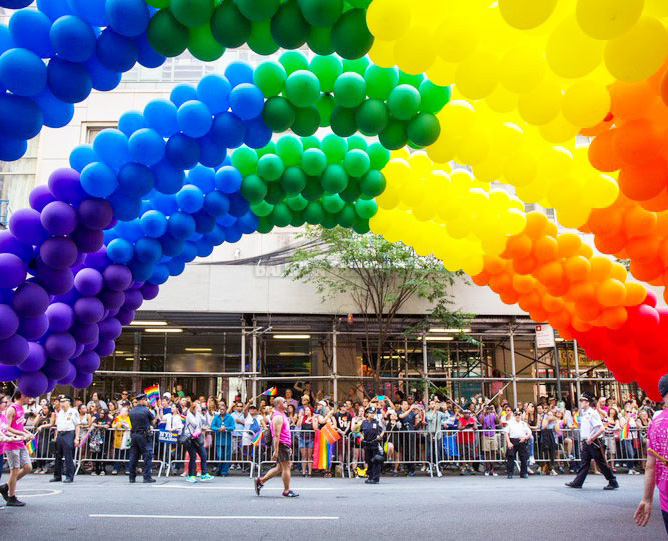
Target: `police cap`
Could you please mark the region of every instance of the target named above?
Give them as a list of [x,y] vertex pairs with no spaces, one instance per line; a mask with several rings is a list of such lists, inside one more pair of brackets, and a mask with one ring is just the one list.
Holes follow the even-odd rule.
[[140,394],[136,396],[136,400],[143,400],[147,399],[147,395],[145,394]]

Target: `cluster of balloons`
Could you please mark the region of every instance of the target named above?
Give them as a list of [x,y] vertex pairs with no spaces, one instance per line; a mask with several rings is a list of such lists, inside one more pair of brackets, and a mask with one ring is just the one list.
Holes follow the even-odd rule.
[[344,58],[353,59],[366,55],[373,43],[373,37],[368,30],[366,22],[366,8],[372,0],[291,0],[283,2],[279,0],[224,0],[215,2],[211,0],[145,0],[149,5],[161,9],[152,18],[148,29],[149,41],[155,50],[168,57],[177,56],[187,49],[197,58],[204,61],[211,61],[221,57],[226,48],[237,48],[246,43],[256,54],[269,55],[280,49],[297,49],[308,43],[309,48],[318,54],[327,55],[335,53]]
[[390,159],[390,153],[382,145],[375,143],[368,145],[364,138],[357,136],[351,137],[346,140],[329,134],[321,141],[314,137],[300,138],[285,136],[257,151],[245,147],[236,150],[232,155],[231,163],[243,176],[240,193],[251,204],[250,208],[253,214],[259,217],[258,232],[266,233],[277,227],[291,226],[298,227],[305,223],[322,226],[329,229],[338,226],[350,228],[361,234],[369,232],[369,220],[377,213],[377,205],[374,199],[384,191],[386,183],[382,170]]
[[[0,156],[3,161],[18,160],[27,150],[27,141],[37,135],[43,126],[58,128],[67,125],[74,116],[74,104],[85,100],[93,89],[107,91],[116,88],[120,82],[122,73],[131,69],[137,62],[151,68],[159,66],[166,60],[149,46],[146,33],[150,17],[150,10],[143,0],[38,0],[36,10],[22,9],[12,14],[8,26],[0,25]],[[11,9],[24,8],[27,2],[4,0],[2,5]]]

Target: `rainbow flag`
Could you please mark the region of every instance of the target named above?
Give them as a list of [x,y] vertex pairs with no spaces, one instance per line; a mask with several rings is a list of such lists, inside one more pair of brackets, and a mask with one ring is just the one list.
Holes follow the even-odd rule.
[[185,423],[187,418],[183,413],[181,413],[179,414],[181,419],[183,423]]
[[147,396],[150,405],[156,405],[160,398],[160,389],[158,385],[154,385],[145,389],[144,392]]
[[253,447],[257,447],[260,443],[262,439],[263,435],[263,433],[261,429],[255,436],[252,442]]
[[36,449],[36,439],[31,439],[33,440],[29,440],[26,444],[26,448],[30,456],[34,456]]
[[577,413],[572,416],[574,428],[578,428],[579,424],[579,416]]
[[81,448],[83,448],[88,439],[89,435],[90,435],[90,431],[86,431],[85,435],[81,439],[78,447]]
[[277,389],[275,387],[271,387],[262,393],[262,396],[276,396],[278,393]]
[[627,422],[624,426],[621,433],[621,438],[624,439],[629,439],[629,423],[627,420]]
[[322,437],[324,437],[328,444],[333,444],[341,438],[340,434],[336,431],[332,425],[327,422],[324,427],[320,431]]
[[313,468],[317,470],[328,470],[331,466],[334,445],[327,442],[327,436],[322,434],[322,430],[320,430],[315,432],[314,444],[313,447]]

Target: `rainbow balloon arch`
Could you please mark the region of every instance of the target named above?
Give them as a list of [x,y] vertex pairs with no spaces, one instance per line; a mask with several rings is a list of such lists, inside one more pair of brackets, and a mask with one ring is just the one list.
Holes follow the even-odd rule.
[[[30,207],[12,213],[8,231],[0,233],[0,381],[14,381],[26,395],[41,395],[59,384],[85,388],[143,302],[157,297],[160,285],[224,242],[234,243],[247,234],[308,223],[379,234],[441,259],[448,270],[464,270],[479,286],[489,286],[506,304],[517,304],[537,322],[549,321],[565,339],[577,339],[590,358],[602,360],[621,383],[637,382],[653,399],[658,399],[657,380],[668,368],[668,311],[657,307],[657,297],[639,282],[664,287],[668,281],[668,4],[659,0],[511,0],[421,1],[389,0],[37,0],[37,10],[27,9],[32,0],[0,0],[0,7],[16,10],[0,35],[0,161],[19,160],[42,127],[61,128],[72,120],[75,104],[84,101],[92,90],[112,91],[136,63],[152,69],[187,50],[205,63],[244,43],[261,56],[306,45],[317,55],[310,60],[295,50],[255,68],[235,61],[221,75],[206,75],[196,86],[176,85],[168,99],[122,115],[117,128],[102,131],[91,145],[81,145],[70,153],[70,167],[56,171],[30,194]],[[555,208],[560,225],[592,236],[599,256],[575,233],[562,233],[540,213],[524,213],[524,202]],[[314,136],[322,126],[333,132],[320,140]],[[630,260],[630,271],[607,256]],[[272,142],[272,134],[293,131]],[[514,187],[514,195],[494,182]]]

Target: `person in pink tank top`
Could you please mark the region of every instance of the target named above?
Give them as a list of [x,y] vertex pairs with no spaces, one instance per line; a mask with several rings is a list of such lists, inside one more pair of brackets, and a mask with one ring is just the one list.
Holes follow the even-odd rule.
[[300,496],[290,489],[291,471],[291,457],[292,453],[291,442],[292,444],[290,429],[289,420],[285,412],[287,408],[287,404],[285,398],[281,397],[276,397],[273,402],[274,412],[272,415],[270,423],[270,431],[272,438],[271,446],[273,451],[272,458],[276,463],[275,467],[268,471],[264,477],[257,477],[254,481],[254,487],[257,495],[259,496],[262,488],[267,481],[274,477],[281,475],[284,486],[282,496],[292,498]]
[[10,471],[8,482],[0,486],[0,494],[5,500],[7,506],[16,507],[21,507],[26,505],[15,497],[16,484],[19,480],[32,471],[31,459],[24,443],[35,437],[25,430],[25,412],[24,408],[30,398],[25,396],[19,391],[15,391],[13,398],[13,402],[7,409],[5,413],[7,426],[6,433],[17,438],[16,441],[6,442],[4,446],[4,452]]

